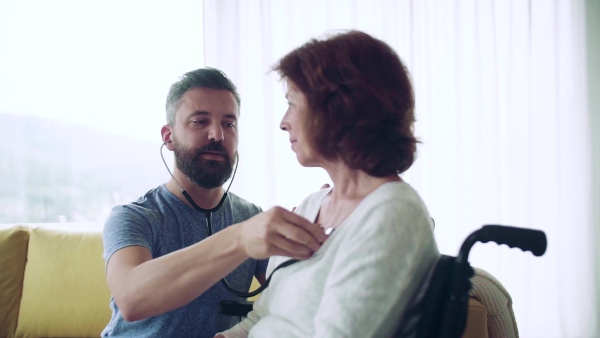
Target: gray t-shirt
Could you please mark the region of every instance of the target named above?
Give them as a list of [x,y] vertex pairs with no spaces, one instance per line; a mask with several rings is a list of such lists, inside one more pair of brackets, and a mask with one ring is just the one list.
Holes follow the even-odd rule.
[[[133,203],[114,207],[105,224],[103,233],[104,251],[104,259],[106,264],[116,251],[129,246],[143,246],[151,252],[153,259],[194,244],[207,237],[207,221],[205,215],[189,206],[172,194],[163,184],[162,185],[150,191]],[[217,283],[197,298],[184,306],[153,317],[129,323],[123,319],[112,297],[110,304],[112,315],[110,322],[101,334],[102,337],[213,337],[215,333],[231,327],[236,322],[235,318],[218,314],[218,305],[223,300],[244,300],[229,293],[221,283]],[[242,222],[262,211],[259,207],[229,192],[223,206],[212,215],[212,227],[214,234],[232,224]],[[258,261],[250,259],[246,261],[226,277],[227,282],[237,290],[244,291],[249,289],[253,277],[266,273],[267,260]]]

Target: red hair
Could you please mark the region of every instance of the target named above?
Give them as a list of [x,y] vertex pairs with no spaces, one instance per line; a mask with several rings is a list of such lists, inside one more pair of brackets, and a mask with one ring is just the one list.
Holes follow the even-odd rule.
[[370,175],[380,177],[395,173],[399,174],[407,170],[413,163],[416,155],[416,139],[413,134],[414,114],[414,95],[408,70],[393,49],[384,42],[360,31],[349,31],[320,40],[313,39],[283,57],[273,68],[281,77],[291,80],[306,97],[308,105],[308,116],[305,122],[311,144],[321,155],[328,159],[341,158],[350,168],[363,170]]

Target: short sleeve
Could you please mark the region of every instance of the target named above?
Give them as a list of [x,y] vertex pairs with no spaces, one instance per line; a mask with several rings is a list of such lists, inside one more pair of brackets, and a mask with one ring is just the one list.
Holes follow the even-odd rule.
[[153,232],[148,218],[144,216],[145,210],[140,207],[132,205],[120,205],[114,207],[106,221],[103,230],[103,239],[104,251],[103,256],[106,265],[113,254],[123,248],[130,246],[141,246],[146,248],[152,253],[152,241]]

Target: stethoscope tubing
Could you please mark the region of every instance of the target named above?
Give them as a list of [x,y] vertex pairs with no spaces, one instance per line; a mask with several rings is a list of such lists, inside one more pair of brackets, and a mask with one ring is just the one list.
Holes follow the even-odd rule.
[[[170,175],[180,188],[183,195],[192,206],[196,210],[204,214],[206,219],[207,233],[207,238],[213,235],[212,220],[212,214],[218,211],[224,203],[228,195],[228,193],[238,168],[239,160],[239,154],[238,154],[234,171],[231,181],[220,201],[214,208],[209,209],[205,209],[196,204],[192,197],[185,190],[173,175],[164,158],[162,150],[163,148],[169,141],[165,141],[160,148],[160,153],[162,160]],[[225,278],[221,278],[221,282],[226,289],[226,290],[236,296],[245,298],[252,297],[257,295],[267,288],[269,284],[274,272],[281,268],[286,267],[299,261],[297,260],[291,259],[279,265],[264,282],[256,290],[248,292],[243,292],[235,289],[227,282]]]

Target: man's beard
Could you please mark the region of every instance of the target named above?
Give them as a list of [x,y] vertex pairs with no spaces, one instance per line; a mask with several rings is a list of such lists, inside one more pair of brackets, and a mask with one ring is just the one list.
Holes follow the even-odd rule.
[[[179,146],[180,143],[173,141],[176,167],[181,171],[193,182],[199,186],[206,189],[213,189],[221,186],[230,178],[233,171],[233,166],[234,158],[231,157],[221,142],[212,142],[207,145],[196,150],[191,150],[183,146]],[[205,159],[202,154],[209,151],[212,152],[218,152],[224,156],[224,160],[213,160]]]

